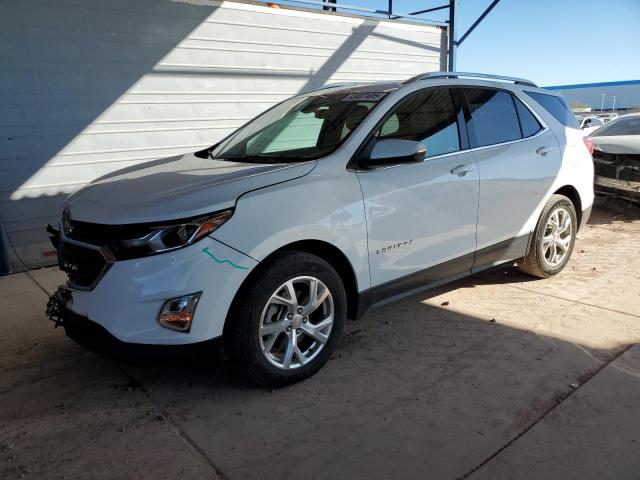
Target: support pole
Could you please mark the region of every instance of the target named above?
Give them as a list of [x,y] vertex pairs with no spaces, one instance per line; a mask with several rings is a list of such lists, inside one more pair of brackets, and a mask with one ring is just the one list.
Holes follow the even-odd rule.
[[451,72],[455,71],[456,53],[457,44],[455,40],[455,0],[449,0],[449,14],[448,37],[448,53],[447,70]]
[[[336,8],[334,7],[328,6],[324,6],[322,7],[324,11],[329,11],[336,12]],[[329,3],[332,4],[336,4],[337,2],[337,0],[325,0]]]
[[487,8],[473,24],[460,38],[456,43],[456,47],[457,46],[461,45],[464,41],[475,29],[484,19],[499,2],[501,0],[493,0],[491,4]]
[[441,5],[443,6],[435,7],[431,8],[413,12],[406,14],[409,16],[422,14],[435,11],[444,9],[449,8],[449,5]]

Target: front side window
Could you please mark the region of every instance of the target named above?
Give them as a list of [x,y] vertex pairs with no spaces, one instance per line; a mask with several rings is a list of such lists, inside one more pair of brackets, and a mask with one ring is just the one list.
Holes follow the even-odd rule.
[[460,151],[460,142],[455,110],[451,94],[449,89],[430,89],[411,94],[402,102],[380,128],[377,133],[377,137],[381,139],[401,139],[422,142],[426,147],[426,156],[430,157]]
[[470,118],[467,122],[470,140],[472,147],[486,146],[516,140],[522,138],[518,117],[511,94],[501,91],[483,88],[464,88],[464,92],[470,111]]
[[319,158],[328,155],[337,149],[367,116],[370,112],[386,94],[382,92],[350,93],[330,94],[291,98],[262,114],[235,132],[213,149],[211,153],[212,158],[221,159],[265,163],[303,161]]

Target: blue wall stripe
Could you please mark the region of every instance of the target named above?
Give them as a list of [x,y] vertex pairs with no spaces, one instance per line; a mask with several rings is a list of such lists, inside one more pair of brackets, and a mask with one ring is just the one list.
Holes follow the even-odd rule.
[[563,90],[579,88],[604,87],[609,86],[632,85],[640,85],[640,80],[627,80],[629,81],[606,82],[595,83],[585,84],[563,85],[559,86],[548,86],[543,88],[551,90]]

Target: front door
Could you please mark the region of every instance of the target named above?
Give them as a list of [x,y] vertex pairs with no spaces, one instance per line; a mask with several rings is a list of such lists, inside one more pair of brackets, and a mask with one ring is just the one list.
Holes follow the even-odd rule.
[[467,150],[467,139],[457,101],[451,91],[445,88],[430,88],[409,94],[396,108],[375,134],[378,139],[396,138],[423,142],[426,147],[426,158],[422,162],[389,166],[371,170],[358,172],[364,199],[368,233],[368,245],[372,288],[387,284],[397,286],[398,292],[470,271],[476,244],[476,229],[478,202],[478,170],[474,154]]

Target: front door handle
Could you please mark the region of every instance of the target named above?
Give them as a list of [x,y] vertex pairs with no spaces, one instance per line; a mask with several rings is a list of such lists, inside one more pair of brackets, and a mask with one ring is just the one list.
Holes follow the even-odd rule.
[[539,147],[536,151],[537,154],[541,156],[544,156],[551,151],[551,148],[549,147]]
[[459,165],[454,168],[450,171],[451,174],[460,176],[464,176],[469,172],[473,171],[475,169],[474,165],[470,164],[466,165],[462,164],[464,165]]

